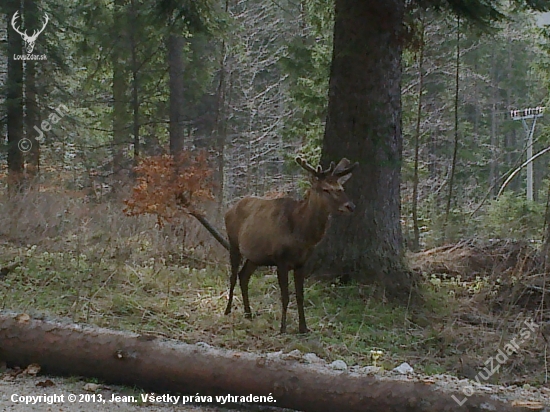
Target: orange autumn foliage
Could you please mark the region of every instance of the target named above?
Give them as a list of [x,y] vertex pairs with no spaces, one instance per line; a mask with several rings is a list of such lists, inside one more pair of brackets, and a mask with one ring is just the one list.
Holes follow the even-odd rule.
[[175,158],[171,155],[154,156],[142,158],[134,169],[137,175],[136,184],[129,199],[125,200],[124,213],[129,216],[133,216],[145,214],[152,214],[156,216],[159,225],[188,213],[198,213],[202,202],[213,199],[212,190],[212,170],[209,168],[206,153],[201,151],[195,154],[189,152],[184,152]]

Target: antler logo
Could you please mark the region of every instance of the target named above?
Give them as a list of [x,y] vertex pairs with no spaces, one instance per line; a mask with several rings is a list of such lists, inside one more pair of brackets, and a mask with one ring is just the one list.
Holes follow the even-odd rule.
[[13,28],[16,32],[22,36],[27,54],[31,54],[34,48],[36,40],[40,34],[44,31],[45,28],[48,23],[49,19],[48,15],[45,12],[45,19],[44,17],[43,27],[39,30],[34,30],[33,34],[30,36],[27,34],[26,29],[23,33],[16,25],[16,22],[19,16],[19,12],[17,10],[13,16],[11,22]]

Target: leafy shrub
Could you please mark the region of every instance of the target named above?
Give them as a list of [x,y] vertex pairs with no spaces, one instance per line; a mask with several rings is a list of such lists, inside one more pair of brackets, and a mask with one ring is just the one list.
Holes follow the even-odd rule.
[[527,201],[523,195],[517,195],[511,192],[505,192],[499,198],[492,201],[487,207],[486,212],[480,220],[482,232],[479,234],[485,234],[485,237],[507,239],[540,239],[541,237],[544,224],[545,205],[540,203]]
[[131,198],[125,201],[126,206],[124,212],[130,216],[149,214],[155,215],[159,226],[162,226],[164,221],[169,221],[173,218],[180,217],[186,213],[197,213],[202,202],[213,199],[211,178],[212,172],[208,165],[207,159],[204,151],[195,155],[184,151],[177,159],[170,155],[155,156],[143,158],[135,169],[137,176],[137,183],[133,189]]

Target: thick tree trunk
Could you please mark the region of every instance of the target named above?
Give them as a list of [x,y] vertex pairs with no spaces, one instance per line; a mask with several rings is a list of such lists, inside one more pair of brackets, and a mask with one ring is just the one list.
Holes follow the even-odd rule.
[[19,0],[11,0],[9,4],[5,7],[7,11],[6,15],[7,21],[8,44],[7,49],[8,58],[7,77],[7,97],[6,101],[7,115],[8,151],[7,161],[8,161],[9,182],[10,192],[15,192],[19,189],[23,176],[24,167],[23,154],[20,146],[27,147],[21,143],[23,136],[23,69],[22,60],[15,60],[13,55],[19,55],[24,54],[21,36],[11,28],[11,18],[16,11],[19,11],[21,16],[21,5]]
[[184,126],[183,124],[184,116],[183,112],[184,108],[184,95],[183,72],[183,49],[185,41],[183,37],[175,34],[168,36],[168,53],[169,75],[170,105],[170,153],[175,156],[181,153],[184,148]]
[[[197,394],[204,397],[212,396],[212,403],[216,401],[215,396],[272,396],[275,402],[270,405],[307,411],[324,412],[344,411],[348,412],[385,411],[389,412],[477,411],[521,412],[523,408],[515,408],[484,396],[472,395],[460,406],[453,398],[453,394],[436,390],[433,385],[380,380],[374,377],[334,371],[305,365],[294,360],[221,350],[159,339],[153,336],[116,332],[103,329],[35,320],[11,314],[0,314],[0,359],[9,365],[26,366],[32,363],[40,364],[43,373],[93,377],[112,383],[136,386],[161,393],[191,394],[191,403]],[[465,397],[455,392],[454,397],[461,402]]]
[[335,11],[334,44],[329,90],[329,104],[322,159],[324,163],[344,157],[360,163],[346,189],[357,208],[352,217],[335,217],[324,241],[320,244],[314,257],[315,271],[321,274],[339,275],[365,281],[377,279],[383,283],[390,294],[401,296],[409,294],[410,278],[403,259],[403,238],[400,223],[400,172],[402,155],[401,104],[400,86],[401,76],[402,31],[404,7],[404,1],[398,0],[379,2],[348,0],[336,0]]

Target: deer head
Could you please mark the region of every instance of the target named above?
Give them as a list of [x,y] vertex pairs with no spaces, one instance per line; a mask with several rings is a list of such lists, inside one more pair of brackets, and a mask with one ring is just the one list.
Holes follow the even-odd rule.
[[320,165],[315,168],[304,159],[298,156],[295,161],[310,174],[310,180],[312,184],[312,191],[323,199],[332,213],[339,213],[348,214],[354,211],[355,207],[354,203],[349,199],[345,192],[343,187],[344,183],[348,181],[351,176],[353,170],[358,164],[357,162],[350,166],[350,161],[344,157],[336,166],[332,161],[328,169],[324,170]]
[[33,51],[37,37],[43,32],[49,20],[47,13],[44,18],[43,27],[39,30],[34,30],[33,34],[30,36],[27,34],[26,29],[23,33],[16,25],[16,22],[19,16],[19,12],[17,10],[13,16],[11,22],[13,28],[17,33],[21,35],[23,40],[25,44],[25,47],[27,54],[31,54]]

